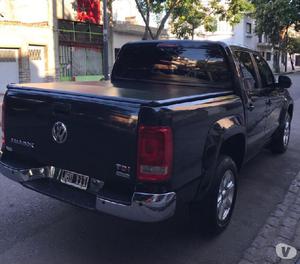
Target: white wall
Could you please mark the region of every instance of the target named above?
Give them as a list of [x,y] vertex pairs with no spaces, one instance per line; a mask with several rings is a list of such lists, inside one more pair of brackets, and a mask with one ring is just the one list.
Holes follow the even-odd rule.
[[[144,22],[136,6],[135,0],[115,0],[112,5],[113,11],[113,20],[116,21],[123,21],[127,20],[124,18],[129,17],[136,17],[137,26],[138,25],[143,25],[144,27]],[[152,16],[151,19],[150,26],[155,27],[157,27],[155,16]]]
[[128,42],[136,41],[140,41],[141,40],[141,36],[135,35],[123,34],[118,32],[114,32],[114,48],[120,48],[125,44]]
[[0,20],[11,21],[18,21],[30,23],[48,21],[48,0],[11,0],[0,0],[0,12],[4,17],[0,18]]
[[[58,72],[57,37],[54,33],[53,28],[55,24],[53,17],[55,16],[54,12],[55,8],[53,4],[56,0],[32,0],[28,1],[20,0],[0,0],[0,13],[3,13],[4,17],[0,21],[0,36],[6,36],[4,37],[0,37],[0,48],[14,48],[19,49],[20,61],[20,81],[30,81],[30,73],[28,57],[28,50],[31,45],[41,46],[45,48],[45,69],[44,76],[46,76],[45,81],[56,79]],[[8,7],[4,13],[1,8]]]
[[65,19],[69,20],[76,21],[77,11],[73,9],[72,2],[73,4],[74,0],[56,0],[57,4],[57,18],[60,19]]
[[140,41],[142,37],[142,33],[140,36],[138,35],[131,34],[118,32],[113,32],[112,47],[110,59],[109,63],[110,71],[112,70],[113,64],[115,60],[115,49],[119,49],[125,44],[129,42]]
[[[252,49],[256,50],[257,49],[258,37],[255,33],[255,22],[252,18],[245,16],[240,23],[233,27],[233,35],[232,44],[239,45]],[[251,34],[247,33],[246,27],[247,23],[251,24],[252,31]]]

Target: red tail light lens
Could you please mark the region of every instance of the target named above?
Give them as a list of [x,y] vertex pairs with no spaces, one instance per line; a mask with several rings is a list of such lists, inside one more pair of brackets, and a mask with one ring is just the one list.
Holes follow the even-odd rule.
[[5,144],[5,101],[3,98],[2,107],[1,123],[2,133],[2,146],[6,145]]
[[165,181],[169,179],[171,174],[173,154],[173,146],[172,131],[170,127],[143,126],[139,126],[138,143],[138,160],[137,177],[139,181],[158,182]]

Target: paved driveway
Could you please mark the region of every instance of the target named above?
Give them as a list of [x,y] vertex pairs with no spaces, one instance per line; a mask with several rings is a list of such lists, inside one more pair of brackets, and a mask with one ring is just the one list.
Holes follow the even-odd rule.
[[232,264],[237,262],[246,248],[250,245],[257,232],[264,223],[269,214],[282,199],[291,181],[300,169],[300,75],[292,75],[295,84],[291,91],[296,101],[296,107],[290,149],[285,155],[273,155],[268,151],[264,151],[245,166],[241,173],[238,200],[234,216],[230,227],[219,237],[209,240],[201,237],[190,230],[187,219],[184,213],[167,222],[159,224],[143,224],[122,220],[105,215],[90,212],[70,206],[25,189],[3,177],[0,178],[0,263],[7,264],[28,263],[32,264],[61,263],[83,263],[120,264],[163,263]]

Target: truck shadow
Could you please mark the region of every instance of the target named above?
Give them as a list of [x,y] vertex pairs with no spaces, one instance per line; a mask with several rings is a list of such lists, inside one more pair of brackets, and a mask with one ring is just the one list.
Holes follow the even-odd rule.
[[101,263],[171,263],[233,263],[237,262],[244,249],[248,247],[255,235],[273,210],[277,203],[281,201],[291,181],[300,169],[300,158],[298,153],[292,149],[284,156],[275,156],[265,150],[253,160],[246,165],[241,173],[239,196],[232,222],[228,229],[218,237],[209,239],[196,232],[191,226],[186,211],[182,212],[166,222],[151,224],[138,223],[119,219],[109,216],[78,209],[72,209],[71,214],[56,226],[50,228],[47,232],[48,241],[56,245],[52,249],[52,253],[62,250],[64,255],[72,259],[72,263],[98,263],[101,259]]

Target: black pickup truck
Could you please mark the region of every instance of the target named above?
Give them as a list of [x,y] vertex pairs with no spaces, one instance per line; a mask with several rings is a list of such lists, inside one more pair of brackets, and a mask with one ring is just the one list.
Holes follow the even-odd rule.
[[291,85],[291,80],[286,76],[279,76],[277,82],[268,65],[259,53],[242,47],[230,46],[220,42],[196,41],[151,41],[126,44],[121,50],[112,71],[111,82],[10,84],[4,97],[2,123],[3,141],[0,167],[2,174],[30,189],[78,206],[137,221],[156,222],[170,218],[183,205],[189,205],[195,223],[217,233],[229,224],[237,194],[238,172],[242,165],[265,147],[277,153],[285,153],[289,142],[291,122],[293,115],[293,102],[287,90]]

